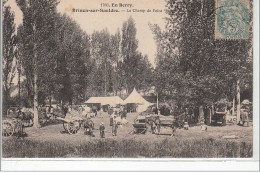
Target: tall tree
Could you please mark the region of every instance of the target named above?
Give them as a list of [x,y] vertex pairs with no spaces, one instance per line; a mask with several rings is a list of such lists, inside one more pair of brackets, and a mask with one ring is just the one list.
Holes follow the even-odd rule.
[[133,88],[135,85],[134,81],[133,81],[135,77],[134,74],[137,68],[138,57],[137,56],[138,40],[136,39],[136,35],[137,29],[136,31],[135,23],[132,17],[130,17],[127,21],[123,23],[122,32],[121,50],[123,61],[123,66],[126,83],[125,89],[126,88],[129,93]]
[[101,31],[100,32],[96,31],[92,34],[91,40],[92,46],[92,54],[96,61],[98,69],[99,69],[103,72],[98,72],[98,73],[103,80],[101,85],[102,87],[102,91],[103,95],[107,95],[107,93],[109,86],[109,73],[108,73],[111,63],[111,61],[113,57],[110,56],[111,49],[110,34],[107,29],[105,29]]
[[96,68],[94,72],[95,74],[93,80],[95,84],[93,89],[103,94],[101,95],[113,94],[118,90],[119,72],[117,75],[116,73],[118,65],[120,54],[120,34],[119,30],[113,35],[110,34],[107,29],[102,29],[104,30],[94,32],[91,37],[91,46],[92,44],[91,52],[92,58],[95,59],[96,64]]
[[53,29],[55,25],[55,20],[57,1],[53,0],[44,1],[38,0],[33,1],[27,0],[16,0],[17,4],[21,10],[23,14],[22,39],[24,48],[24,52],[23,61],[29,64],[24,63],[24,66],[29,66],[33,69],[24,68],[28,70],[27,73],[30,73],[30,80],[32,83],[33,89],[33,93],[34,99],[33,97],[34,115],[34,127],[37,128],[39,127],[38,118],[38,106],[39,82],[39,75],[46,73],[46,68],[51,62],[52,58],[52,51],[50,51],[53,47],[53,40],[51,36],[53,35]]
[[89,74],[91,69],[90,52],[90,44],[88,35],[84,32],[82,30],[78,24],[68,16],[59,14],[56,20],[55,42],[55,78],[55,86],[56,90],[54,91],[56,98],[64,103],[73,101],[75,103],[84,101],[85,96],[85,90],[89,81]]
[[[110,87],[113,91],[116,96],[117,94],[117,92],[121,90],[122,82],[122,77],[119,66],[120,56],[121,55],[120,51],[120,47],[121,37],[119,29],[118,29],[116,33],[113,36],[112,34],[110,40],[111,44],[110,49],[111,47],[110,56],[110,57],[112,65],[113,70],[111,70],[111,83]],[[111,93],[111,90],[110,91]]]
[[3,71],[3,99],[3,115],[5,115],[7,110],[9,106],[11,85],[14,77],[15,77],[15,61],[17,53],[16,45],[17,41],[15,32],[14,15],[14,14],[11,10],[10,6],[4,6],[3,15],[3,65],[2,63]]

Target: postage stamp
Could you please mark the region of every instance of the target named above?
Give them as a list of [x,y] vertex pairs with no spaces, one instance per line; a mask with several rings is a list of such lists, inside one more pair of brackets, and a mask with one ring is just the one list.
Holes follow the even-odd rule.
[[215,38],[218,39],[248,39],[249,37],[249,29],[250,25],[249,20],[250,22],[249,15],[249,0],[216,0],[216,4],[215,31]]

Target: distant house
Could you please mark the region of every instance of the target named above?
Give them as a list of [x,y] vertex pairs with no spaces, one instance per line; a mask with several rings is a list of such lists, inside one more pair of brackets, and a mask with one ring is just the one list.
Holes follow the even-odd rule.
[[90,97],[85,103],[87,106],[91,107],[96,106],[98,109],[103,108],[105,110],[106,110],[108,105],[109,105],[113,107],[117,105],[123,104],[124,103],[122,99],[118,96],[111,96],[107,97]]

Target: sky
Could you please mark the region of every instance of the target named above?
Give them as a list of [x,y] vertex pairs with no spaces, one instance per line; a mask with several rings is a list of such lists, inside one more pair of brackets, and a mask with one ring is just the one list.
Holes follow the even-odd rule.
[[[155,61],[156,45],[153,34],[148,25],[149,23],[154,24],[158,24],[162,28],[164,28],[164,22],[163,18],[165,17],[164,9],[165,9],[165,0],[115,0],[111,1],[105,0],[61,0],[57,8],[58,12],[65,13],[75,20],[87,34],[92,34],[95,29],[99,31],[105,28],[107,28],[110,33],[114,34],[119,28],[120,32],[124,21],[126,21],[131,15],[136,23],[137,34],[136,36],[139,43],[138,50],[144,54],[148,55],[149,60],[154,67],[155,65]],[[121,11],[118,13],[112,13],[90,12],[72,12],[72,9],[100,9],[101,7],[101,3],[108,3],[111,7],[103,7],[102,9],[117,9]],[[9,4],[15,13],[15,22],[17,26],[22,23],[22,14],[20,10],[17,6],[14,0],[9,0],[7,4]],[[134,7],[119,7],[120,4],[118,3],[126,4],[130,4]],[[118,7],[112,7],[112,3],[117,4]],[[160,11],[162,12],[153,12],[154,10]],[[151,12],[146,12],[150,8]],[[130,10],[132,12],[125,12]],[[144,10],[145,12],[138,12]]]

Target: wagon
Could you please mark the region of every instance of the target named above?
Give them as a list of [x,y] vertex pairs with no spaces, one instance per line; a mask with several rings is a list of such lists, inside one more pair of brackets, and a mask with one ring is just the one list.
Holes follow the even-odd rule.
[[59,115],[53,114],[52,115],[51,119],[55,119],[60,121],[64,124],[63,125],[64,130],[70,134],[76,134],[82,127],[90,133],[92,133],[94,126],[94,124],[92,120],[86,116],[82,116],[76,112],[74,111],[73,111],[64,118],[57,116]]
[[22,136],[23,132],[23,124],[22,120],[21,120],[14,118],[5,118],[4,120],[3,118],[2,125],[2,135],[7,137],[10,136],[11,136],[16,132],[20,133]]
[[135,120],[133,125],[134,129],[134,133],[138,133],[145,134],[147,130],[147,127],[146,120],[145,116],[138,116]]
[[155,135],[156,134],[171,134],[172,132],[173,123],[175,120],[173,116],[159,116],[159,118],[156,123]]
[[226,112],[216,112],[212,115],[211,120],[211,124],[221,124],[223,126],[227,125],[226,124]]
[[146,121],[148,124],[152,124],[150,123],[155,122],[159,120],[159,115],[155,114],[147,114],[146,116],[145,114]]
[[80,117],[66,118],[57,117],[54,119],[60,120],[63,124],[63,126],[64,130],[70,134],[76,134],[80,129],[81,128],[84,121],[84,119]]
[[225,126],[226,124],[226,106],[227,108],[226,104],[222,103],[221,103],[217,105],[216,110],[217,111],[213,111],[213,113],[211,117],[210,118],[210,123],[211,125],[216,124],[222,124],[220,125]]

